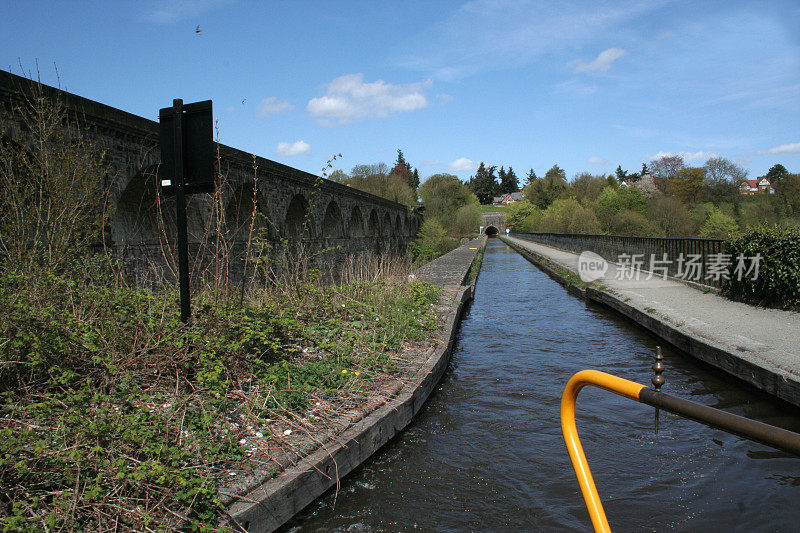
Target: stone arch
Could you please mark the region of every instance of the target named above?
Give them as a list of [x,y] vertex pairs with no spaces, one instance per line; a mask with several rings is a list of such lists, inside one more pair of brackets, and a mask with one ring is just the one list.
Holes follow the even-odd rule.
[[143,169],[129,179],[127,184],[120,194],[111,220],[112,239],[117,246],[124,245],[133,245],[159,242],[164,237],[170,241],[175,240],[176,232],[174,199],[165,197],[159,193],[159,185],[157,173],[158,165],[152,165]]
[[500,234],[498,228],[492,225],[489,225],[491,226],[488,226],[484,229],[484,233],[488,236],[492,236]]
[[402,235],[404,226],[403,223],[403,219],[401,215],[402,214],[397,214],[395,218],[395,230],[398,236]]
[[306,198],[301,194],[296,194],[290,202],[286,212],[285,221],[286,233],[288,238],[294,238],[309,237],[313,236],[313,229],[314,225],[313,216],[310,209],[310,205]]
[[323,237],[328,238],[340,238],[344,236],[343,221],[341,211],[336,201],[331,200],[326,209],[323,221]]
[[370,236],[376,237],[380,235],[380,226],[379,221],[376,210],[372,209],[369,217],[367,229],[367,234]]
[[348,226],[349,230],[349,237],[362,237],[366,235],[364,224],[364,220],[360,209],[357,205],[353,207],[350,219]]
[[[225,224],[229,232],[238,237],[245,236],[249,233],[251,222],[251,218],[255,216],[255,220],[253,220],[254,232],[257,226],[259,217],[256,215],[260,209],[256,195],[256,191],[252,183],[246,183],[239,186],[233,193],[228,201],[225,211]],[[252,209],[256,201],[256,212]]]
[[382,235],[387,236],[391,235],[393,230],[391,218],[388,212],[383,215],[381,227],[382,225]]

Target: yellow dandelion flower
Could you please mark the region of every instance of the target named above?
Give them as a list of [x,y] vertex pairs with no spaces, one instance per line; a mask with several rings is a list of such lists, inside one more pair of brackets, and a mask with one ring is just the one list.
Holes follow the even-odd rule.
[[356,371],[354,372],[356,376],[359,376],[360,374],[360,372]]
[[344,374],[348,373],[347,372],[346,368],[345,370],[342,370],[343,375]]

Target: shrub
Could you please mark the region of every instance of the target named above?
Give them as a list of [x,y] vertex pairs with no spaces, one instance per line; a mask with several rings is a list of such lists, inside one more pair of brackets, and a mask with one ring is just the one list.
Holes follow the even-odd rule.
[[650,220],[642,214],[636,211],[626,209],[619,212],[613,219],[610,228],[611,234],[633,236],[660,236],[661,232],[654,222]]
[[453,239],[448,238],[446,230],[438,220],[434,219],[425,219],[421,227],[417,239],[409,244],[409,249],[415,266],[428,262],[456,248],[458,243]]
[[733,217],[725,213],[719,208],[713,207],[708,217],[701,227],[699,233],[700,237],[711,238],[715,237],[720,238],[726,238],[739,229],[738,225]]
[[[800,228],[783,228],[776,226],[760,226],[726,242],[726,253],[731,254],[732,266],[731,279],[724,281],[723,293],[732,298],[755,304],[798,309],[800,305]],[[761,257],[756,280],[752,273],[746,276],[743,272],[740,280],[735,270],[739,256],[750,258],[759,255]]]
[[696,226],[690,216],[688,209],[678,200],[672,197],[662,196],[652,200],[648,209],[648,216],[651,221],[658,226],[663,234],[668,237],[686,237],[694,235]]
[[600,224],[594,213],[589,209],[582,206],[574,199],[558,199],[553,202],[544,213],[538,225],[538,230],[543,232],[564,233],[574,233],[593,234],[600,233]]
[[467,204],[458,208],[450,225],[449,232],[451,236],[455,237],[472,236],[476,234],[478,230],[482,220],[480,208],[478,204]]

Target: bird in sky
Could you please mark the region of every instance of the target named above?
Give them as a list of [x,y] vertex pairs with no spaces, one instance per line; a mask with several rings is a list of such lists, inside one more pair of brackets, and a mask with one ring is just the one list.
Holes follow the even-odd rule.
[[246,100],[246,98],[244,98],[241,103],[243,104],[241,105],[244,105]]
[[199,35],[200,33],[201,35],[202,30],[201,30],[199,25],[197,25],[195,31],[195,33]]

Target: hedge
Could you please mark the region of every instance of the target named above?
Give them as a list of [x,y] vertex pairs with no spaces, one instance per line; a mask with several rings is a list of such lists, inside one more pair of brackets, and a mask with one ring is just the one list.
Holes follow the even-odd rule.
[[753,279],[752,273],[740,277],[733,272],[729,279],[723,285],[723,293],[731,298],[754,304],[791,309],[800,309],[800,228],[784,228],[777,226],[763,226],[748,231],[730,239],[726,244],[726,253],[731,254],[732,267],[736,265],[740,255],[746,258],[761,256],[757,278]]

